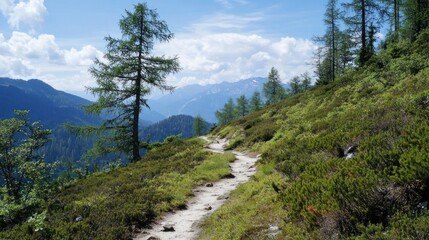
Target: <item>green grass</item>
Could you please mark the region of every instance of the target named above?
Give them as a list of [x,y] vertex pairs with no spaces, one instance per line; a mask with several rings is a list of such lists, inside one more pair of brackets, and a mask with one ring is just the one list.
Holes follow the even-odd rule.
[[133,228],[145,227],[163,213],[184,205],[187,199],[192,196],[192,188],[196,185],[218,180],[231,172],[228,163],[236,158],[231,154],[214,154],[203,149],[204,141],[199,139],[184,140],[175,141],[152,150],[139,162],[112,171],[106,174],[101,174],[82,179],[68,186],[51,199],[47,206],[42,224],[37,225],[35,221],[28,221],[0,233],[0,238],[11,239],[36,239],[40,238],[59,239],[130,239]]
[[[235,121],[228,126],[215,129],[214,134],[232,139],[231,147],[246,148],[263,153],[256,179],[263,182],[268,178],[282,183],[279,194],[272,195],[261,189],[270,189],[271,184],[267,181],[259,186],[255,179],[234,192],[231,202],[207,220],[204,226],[202,239],[264,239],[268,223],[276,223],[283,229],[277,239],[327,239],[339,237],[345,239],[426,239],[429,235],[429,229],[424,227],[428,220],[428,211],[417,206],[429,200],[429,102],[429,52],[418,43],[429,42],[429,32],[422,35],[415,45],[399,43],[378,54],[367,67],[348,71],[331,84],[318,87]],[[346,159],[343,152],[351,144],[357,145],[357,151],[351,159]],[[278,216],[270,211],[262,212],[257,211],[260,202],[281,212]],[[274,172],[266,172],[273,166]],[[403,55],[395,55],[399,51]],[[248,196],[253,191],[255,195]]]
[[281,176],[269,165],[259,166],[259,171],[248,183],[241,185],[231,193],[230,200],[202,223],[203,231],[198,239],[223,239],[227,240],[240,239],[264,239],[268,232],[270,225],[276,226],[282,223],[282,217],[285,213],[281,205],[277,200],[279,196],[271,185],[280,186],[285,183]]

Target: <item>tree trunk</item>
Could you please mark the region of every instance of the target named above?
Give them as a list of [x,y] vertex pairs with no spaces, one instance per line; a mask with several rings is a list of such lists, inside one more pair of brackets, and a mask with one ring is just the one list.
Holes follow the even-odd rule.
[[142,73],[143,49],[143,39],[144,23],[143,14],[140,17],[140,37],[139,42],[138,65],[138,69],[137,78],[135,82],[135,99],[133,113],[133,118],[132,141],[132,145],[133,143],[132,150],[133,155],[132,157],[132,161],[135,162],[140,160],[140,152],[139,129],[139,116],[141,108],[140,102],[141,100],[141,90],[142,76],[141,71]]

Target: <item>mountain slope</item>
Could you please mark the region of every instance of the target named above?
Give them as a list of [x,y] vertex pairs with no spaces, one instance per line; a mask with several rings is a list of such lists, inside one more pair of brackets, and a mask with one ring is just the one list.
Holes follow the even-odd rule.
[[[230,148],[261,153],[262,157],[257,166],[257,174],[231,194],[227,203],[202,223],[201,239],[429,239],[429,214],[427,204],[429,200],[429,82],[429,31],[412,45],[402,43],[392,44],[385,50],[374,56],[365,68],[351,69],[341,76],[334,82],[324,86],[319,86],[218,128],[211,134],[230,139]],[[70,239],[92,238],[115,239],[129,239],[137,227],[145,227],[164,212],[186,207],[185,202],[192,195],[191,186],[218,179],[225,174],[227,156],[220,157],[219,161],[206,161],[216,156],[203,150],[204,143],[198,139],[173,141],[151,149],[146,157],[140,161],[107,173],[90,176],[72,183],[50,199],[48,203],[37,210],[42,223],[42,229],[26,216],[11,229],[0,233],[0,238],[13,239],[39,238]]]
[[371,59],[367,67],[347,72],[336,81],[328,85],[318,87],[252,114],[216,130],[214,134],[231,139],[231,146],[261,152],[263,157],[256,177],[250,182],[239,188],[231,197],[231,201],[207,219],[203,224],[204,228],[201,239],[240,239],[252,236],[259,240],[274,236],[278,239],[428,239],[429,214],[427,204],[429,200],[429,101],[429,33],[425,40],[421,40],[411,46],[401,43],[391,46]]
[[81,139],[75,136],[65,129],[63,125],[67,123],[75,125],[95,125],[101,123],[101,118],[87,114],[83,111],[82,106],[90,103],[90,101],[84,99],[55,89],[40,80],[28,80],[28,81],[5,78],[0,78],[0,119],[9,118],[14,116],[14,110],[28,110],[30,111],[28,116],[32,122],[36,121],[40,121],[42,126],[52,130],[51,141],[40,150],[45,154],[45,159],[49,162],[53,162],[59,160],[65,160],[75,162],[79,160],[84,152],[92,146],[92,140],[88,139]]
[[6,78],[0,78],[0,118],[8,118],[13,116],[13,110],[18,109],[30,110],[29,116],[32,121],[41,121],[43,125],[49,128],[53,128],[59,125],[67,122],[68,123],[80,125],[85,124],[94,124],[100,122],[100,118],[85,114],[81,107],[82,105],[89,104],[90,101],[75,96],[55,89],[39,80],[28,80],[30,81],[17,80]]

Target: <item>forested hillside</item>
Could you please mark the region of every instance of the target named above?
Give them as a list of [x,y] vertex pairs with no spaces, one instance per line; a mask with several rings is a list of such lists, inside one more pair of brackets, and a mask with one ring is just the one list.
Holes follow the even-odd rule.
[[6,119],[14,116],[14,110],[29,110],[28,117],[32,122],[39,121],[44,127],[52,130],[51,139],[40,151],[45,154],[45,158],[47,162],[52,163],[56,161],[70,161],[76,163],[87,150],[93,146],[93,139],[79,138],[64,127],[64,124],[85,125],[89,124],[96,125],[101,123],[101,118],[93,115],[86,114],[81,107],[90,103],[90,101],[55,89],[40,80],[33,79],[28,81],[6,78],[0,78],[0,119]]
[[[168,137],[174,135],[179,135],[183,138],[189,138],[194,136],[194,122],[195,118],[191,116],[185,115],[175,115],[177,116],[172,116],[166,119],[143,128],[142,127],[141,134],[143,140],[150,142],[162,142]],[[203,133],[207,134],[210,129],[213,125],[204,121],[204,129]]]

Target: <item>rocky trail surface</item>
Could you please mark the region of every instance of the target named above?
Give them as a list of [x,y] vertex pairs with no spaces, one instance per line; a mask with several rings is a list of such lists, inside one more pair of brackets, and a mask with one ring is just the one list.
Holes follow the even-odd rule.
[[[258,158],[248,156],[242,153],[233,151],[237,161],[230,163],[231,172],[232,174],[231,178],[225,178],[217,182],[208,184],[194,188],[193,191],[195,196],[188,201],[186,209],[168,213],[159,221],[151,226],[151,229],[146,229],[134,239],[147,240],[168,240],[172,239],[179,240],[189,240],[196,239],[199,233],[202,220],[225,203],[229,197],[230,192],[238,187],[237,186],[248,181],[250,177],[256,173],[256,169],[255,164]],[[224,153],[224,147],[228,142],[225,140],[217,140],[211,141],[204,136],[203,139],[209,142],[208,150],[218,153]]]

